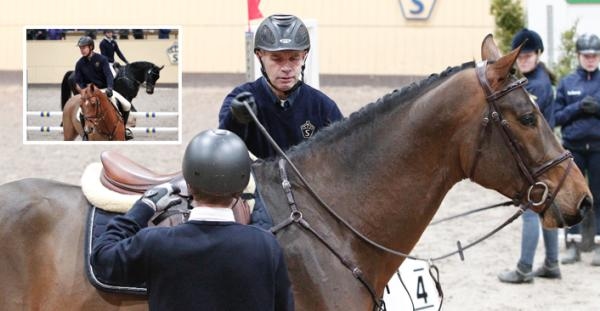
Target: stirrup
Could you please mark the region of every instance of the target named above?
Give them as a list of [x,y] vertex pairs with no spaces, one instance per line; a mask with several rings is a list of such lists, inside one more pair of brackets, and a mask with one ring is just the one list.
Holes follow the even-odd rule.
[[132,131],[128,128],[126,128],[125,131],[125,138],[126,142],[128,140],[132,140],[134,137]]

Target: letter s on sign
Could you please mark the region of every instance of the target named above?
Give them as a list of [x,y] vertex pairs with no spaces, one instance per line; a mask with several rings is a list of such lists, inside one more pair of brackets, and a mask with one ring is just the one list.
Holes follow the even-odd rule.
[[423,12],[424,8],[424,4],[420,1],[422,0],[412,0],[412,3],[416,5],[416,9],[412,9],[408,11],[412,14],[413,14],[417,15]]

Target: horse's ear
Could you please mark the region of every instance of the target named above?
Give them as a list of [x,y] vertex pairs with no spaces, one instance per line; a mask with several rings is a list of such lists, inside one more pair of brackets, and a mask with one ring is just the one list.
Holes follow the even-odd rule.
[[494,73],[494,75],[500,78],[504,78],[509,76],[510,71],[512,68],[521,50],[522,46],[521,45],[515,49],[508,54],[502,57],[492,64],[490,65],[489,70]]
[[482,60],[494,61],[500,58],[501,54],[498,48],[493,39],[493,35],[492,34],[488,34],[483,40],[481,50]]
[[95,92],[95,85],[92,83],[91,82],[88,86],[90,90],[92,93]]
[[160,68],[159,66],[159,71],[163,69],[164,67],[164,66],[163,64]]

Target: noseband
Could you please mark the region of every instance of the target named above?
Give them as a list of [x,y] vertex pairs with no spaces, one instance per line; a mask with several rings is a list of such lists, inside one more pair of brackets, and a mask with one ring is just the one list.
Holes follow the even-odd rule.
[[[478,62],[475,68],[478,80],[485,93],[488,105],[488,111],[482,122],[482,127],[476,147],[475,157],[469,172],[469,178],[473,179],[476,167],[479,160],[482,149],[482,143],[488,131],[488,126],[490,119],[501,129],[500,133],[505,143],[508,147],[522,175],[526,180],[526,189],[516,194],[513,198],[513,202],[522,202],[525,195],[526,203],[525,208],[530,208],[539,213],[544,213],[550,205],[552,206],[563,224],[566,225],[558,208],[553,203],[564,182],[572,167],[572,155],[568,150],[557,157],[537,167],[531,168],[525,163],[523,154],[519,148],[515,136],[511,130],[508,121],[504,119],[498,109],[497,102],[506,95],[517,88],[521,88],[527,83],[527,79],[523,78],[513,82],[501,90],[494,92],[488,82],[486,76],[487,61]],[[569,159],[565,172],[553,194],[550,190],[548,185],[544,181],[540,181],[539,177],[554,167]],[[542,197],[537,201],[532,198],[532,192],[537,189],[542,190]]]

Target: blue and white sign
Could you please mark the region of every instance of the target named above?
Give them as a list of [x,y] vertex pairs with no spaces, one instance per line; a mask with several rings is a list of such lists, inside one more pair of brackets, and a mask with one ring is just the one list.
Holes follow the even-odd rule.
[[427,20],[430,16],[435,4],[435,0],[400,0],[400,4],[403,15],[406,19],[413,20]]
[[401,266],[397,274],[390,279],[388,286],[390,292],[384,291],[384,300],[388,310],[438,310],[440,301],[434,281],[429,273],[429,266],[427,262],[416,260],[406,259]]

